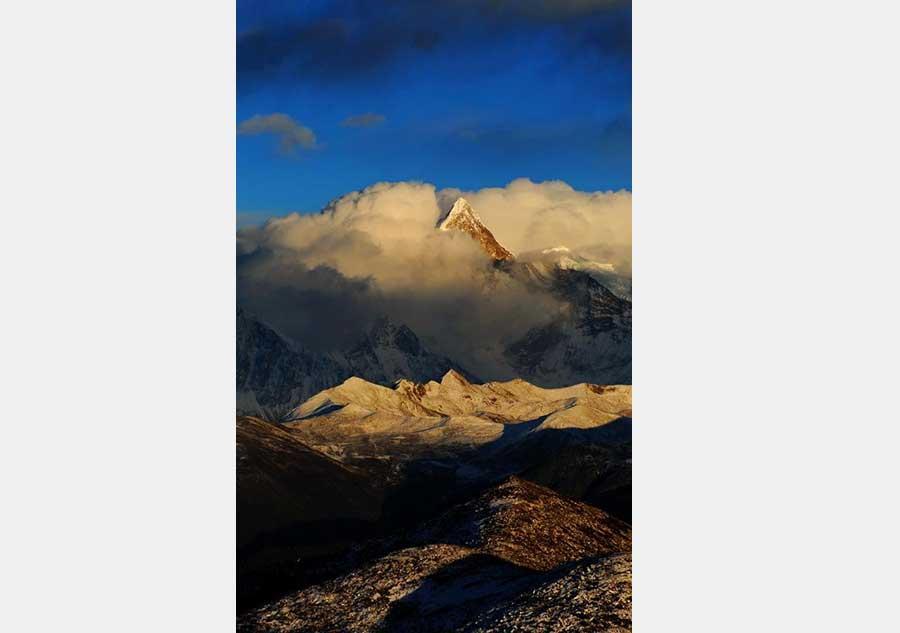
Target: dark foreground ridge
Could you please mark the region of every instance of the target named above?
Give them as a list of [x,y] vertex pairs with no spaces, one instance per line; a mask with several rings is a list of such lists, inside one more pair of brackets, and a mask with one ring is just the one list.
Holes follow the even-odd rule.
[[351,632],[408,631],[428,632],[473,631],[625,631],[630,629],[631,590],[630,527],[599,509],[563,497],[548,489],[513,477],[394,542],[406,544],[341,576],[300,590],[240,617],[238,631],[295,632],[347,631]]

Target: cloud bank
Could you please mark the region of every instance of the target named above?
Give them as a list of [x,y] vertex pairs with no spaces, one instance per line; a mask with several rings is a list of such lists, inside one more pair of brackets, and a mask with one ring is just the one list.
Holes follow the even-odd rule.
[[379,183],[336,199],[317,215],[289,215],[238,232],[238,300],[286,335],[312,348],[333,349],[352,344],[381,313],[410,326],[436,353],[479,359],[471,370],[489,375],[498,371],[486,350],[500,341],[511,341],[550,319],[562,307],[551,296],[533,293],[510,276],[498,273],[477,243],[462,233],[437,231],[436,224],[460,194],[466,197],[499,241],[516,254],[564,245],[608,262],[625,274],[630,274],[631,198],[630,192],[580,193],[560,181],[538,183],[521,178],[504,187],[475,191],[437,190],[433,185],[413,182]]

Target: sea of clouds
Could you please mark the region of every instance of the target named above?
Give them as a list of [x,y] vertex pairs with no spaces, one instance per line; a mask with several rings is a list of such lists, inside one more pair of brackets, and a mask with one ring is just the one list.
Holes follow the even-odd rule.
[[478,244],[463,233],[438,231],[436,225],[460,195],[466,198],[500,243],[517,255],[563,245],[593,260],[611,264],[620,275],[631,276],[631,192],[581,192],[560,181],[536,183],[520,178],[503,187],[468,191],[437,189],[431,184],[411,182],[379,183],[336,199],[318,214],[293,214],[238,231],[238,302],[288,338],[307,347],[323,351],[344,348],[358,340],[378,316],[385,315],[412,328],[432,350],[456,358],[467,357],[475,370],[488,375],[503,371],[491,365],[498,346],[517,339],[530,328],[547,322],[563,306],[545,293],[535,293],[508,275],[498,274]]

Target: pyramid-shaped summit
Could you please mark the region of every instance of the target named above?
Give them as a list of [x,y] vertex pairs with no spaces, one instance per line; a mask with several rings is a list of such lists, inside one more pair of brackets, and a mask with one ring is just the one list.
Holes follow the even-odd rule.
[[465,233],[478,242],[489,256],[496,261],[504,261],[513,259],[513,254],[499,243],[491,232],[484,224],[472,207],[465,198],[459,197],[448,213],[439,224],[440,230],[444,231],[457,230]]
[[468,386],[471,384],[462,374],[451,368],[441,379],[440,384],[445,387],[460,386]]

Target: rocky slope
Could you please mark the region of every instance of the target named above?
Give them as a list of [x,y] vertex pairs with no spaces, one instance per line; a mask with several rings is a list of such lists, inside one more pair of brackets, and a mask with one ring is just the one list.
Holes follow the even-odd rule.
[[551,572],[535,572],[516,567],[498,558],[479,554],[467,548],[439,544],[398,551],[365,568],[332,581],[311,587],[241,617],[237,631],[291,633],[300,632],[321,633],[338,631],[359,633],[405,631],[421,633],[488,632],[604,632],[617,633],[631,630],[631,555],[626,553],[575,562]]
[[366,473],[341,463],[304,444],[297,436],[279,425],[252,417],[238,417],[236,427],[237,468],[236,477],[238,506],[237,539],[239,548],[249,543],[259,535],[295,524],[336,519],[372,519],[377,516],[380,498],[372,486]]
[[599,509],[559,495],[551,490],[516,477],[511,477],[471,501],[458,505],[418,530],[414,538],[424,543],[445,543],[463,545],[532,570],[548,571],[569,562],[593,556],[608,555],[628,551],[630,547],[630,527]]
[[455,507],[406,538],[394,550],[334,579],[298,591],[244,615],[239,621],[239,631],[354,631],[566,631],[629,630],[630,620],[630,528],[599,510],[559,496],[549,490],[512,478],[468,503]]
[[631,631],[632,577],[630,553],[599,559],[591,559],[570,565],[558,573],[550,574],[527,590],[522,592],[506,603],[493,606],[474,616],[463,630],[473,632],[518,632],[545,631],[549,633],[577,631],[620,633]]

